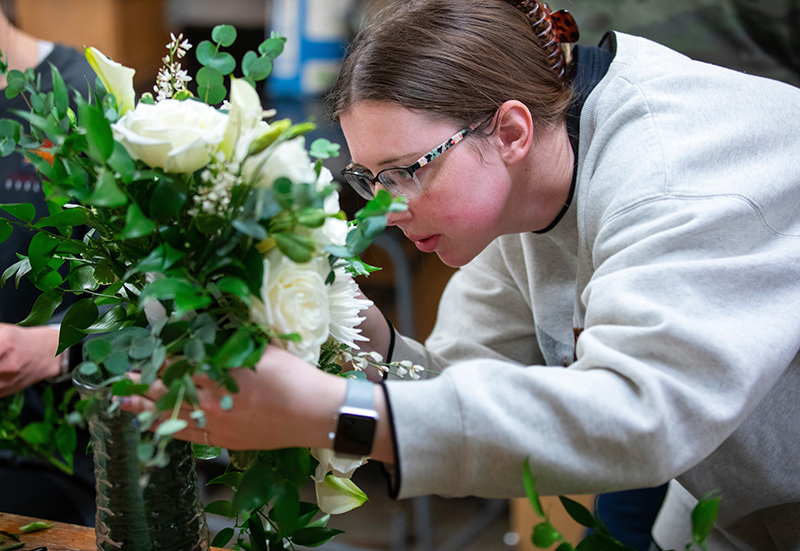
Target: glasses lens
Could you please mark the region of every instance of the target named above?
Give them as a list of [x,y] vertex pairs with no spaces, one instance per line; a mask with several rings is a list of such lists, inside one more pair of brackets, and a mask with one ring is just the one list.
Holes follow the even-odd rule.
[[348,183],[359,195],[368,200],[372,199],[375,196],[371,179],[364,175],[352,172],[342,172],[343,175]]
[[413,197],[419,194],[420,188],[418,181],[411,172],[404,168],[394,168],[385,170],[378,174],[378,179],[381,185],[391,194],[395,196],[400,196],[408,198]]

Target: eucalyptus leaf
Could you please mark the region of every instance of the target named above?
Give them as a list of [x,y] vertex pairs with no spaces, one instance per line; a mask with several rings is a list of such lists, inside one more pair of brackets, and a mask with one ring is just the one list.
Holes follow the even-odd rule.
[[169,419],[159,425],[155,432],[158,436],[165,436],[172,435],[186,428],[188,425],[187,421],[180,419]]
[[212,30],[211,38],[225,48],[231,46],[235,41],[237,37],[237,32],[234,26],[228,25],[217,25]]

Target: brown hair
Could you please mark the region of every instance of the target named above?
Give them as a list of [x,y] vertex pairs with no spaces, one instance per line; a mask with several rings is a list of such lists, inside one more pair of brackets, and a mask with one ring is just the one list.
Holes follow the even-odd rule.
[[516,99],[528,106],[536,125],[548,125],[563,121],[572,90],[552,67],[553,63],[544,47],[545,43],[534,31],[526,15],[504,0],[414,0],[377,19],[356,37],[328,99],[332,117],[336,122],[358,102],[368,100],[396,103],[408,109],[424,111],[435,117],[454,121],[464,126],[487,120],[507,100]]

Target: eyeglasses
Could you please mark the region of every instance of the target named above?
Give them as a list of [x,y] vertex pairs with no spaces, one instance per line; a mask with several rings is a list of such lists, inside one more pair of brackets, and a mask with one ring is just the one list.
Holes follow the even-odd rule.
[[392,167],[382,170],[375,176],[364,166],[352,162],[341,172],[345,179],[358,194],[368,200],[373,198],[375,194],[375,185],[379,184],[393,196],[401,196],[407,198],[411,198],[420,194],[423,188],[415,173],[421,168],[460,142],[479,125],[474,125],[460,131],[452,137],[419,159],[413,165],[402,167]]

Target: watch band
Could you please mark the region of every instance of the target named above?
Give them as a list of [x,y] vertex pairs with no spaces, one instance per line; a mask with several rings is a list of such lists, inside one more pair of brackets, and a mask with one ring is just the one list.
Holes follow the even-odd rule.
[[345,398],[344,407],[361,409],[374,411],[374,384],[369,381],[361,379],[347,379],[347,386]]
[[375,385],[369,381],[358,379],[347,379],[347,385],[344,404],[340,408],[336,417],[337,422],[336,431],[329,434],[332,441],[332,447],[337,456],[351,458],[367,456],[371,453],[378,419],[378,415],[374,408],[374,399]]

